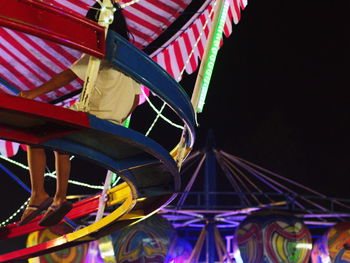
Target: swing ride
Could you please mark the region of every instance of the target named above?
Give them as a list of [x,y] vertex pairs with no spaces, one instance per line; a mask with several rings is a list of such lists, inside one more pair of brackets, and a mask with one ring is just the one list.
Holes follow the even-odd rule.
[[[106,208],[115,210],[103,218],[84,228],[44,243],[0,256],[0,262],[29,258],[97,239],[114,231],[143,219],[154,213],[174,199],[180,188],[179,169],[183,160],[189,153],[194,142],[195,111],[200,112],[204,104],[205,96],[223,31],[228,36],[232,30],[232,20],[238,24],[240,12],[247,4],[246,0],[214,1],[204,0],[201,7],[181,30],[169,40],[162,52],[156,51],[149,57],[140,50],[158,37],[180,14],[192,1],[187,0],[177,1],[168,5],[160,1],[120,1],[123,7],[131,7],[126,13],[127,19],[132,20],[131,29],[134,36],[134,45],[129,44],[116,34],[109,32],[106,40],[104,27],[108,27],[108,18],[111,13],[110,0],[97,1],[102,4],[100,26],[76,14],[82,14],[96,1],[90,0],[80,0],[73,3],[68,0],[61,1],[51,0],[44,1],[34,0],[0,0],[0,26],[1,34],[16,43],[13,47],[9,41],[3,41],[0,45],[1,50],[8,57],[1,57],[4,66],[0,66],[0,87],[6,94],[0,94],[0,137],[8,142],[12,140],[11,146],[22,144],[40,145],[48,149],[60,150],[77,155],[100,165],[118,174],[125,182],[111,189],[106,191]],[[170,107],[184,124],[180,141],[171,154],[156,142],[133,130],[118,126],[97,118],[84,112],[76,112],[47,103],[78,90],[81,85],[77,80],[63,88],[48,95],[42,95],[36,102],[7,94],[17,95],[20,90],[16,86],[24,90],[36,87],[60,68],[68,67],[70,63],[80,56],[81,52],[92,55],[98,59],[93,59],[90,74],[97,74],[99,59],[105,58],[115,67],[144,85]],[[197,69],[199,57],[209,61],[207,68],[203,62],[200,71],[206,72],[196,85],[191,102],[178,83],[184,72],[191,73]],[[71,220],[101,210],[102,193],[76,203],[66,219]],[[0,230],[0,238],[4,239],[26,234],[42,229],[37,225],[40,216],[26,225],[20,227],[15,223],[7,225]],[[19,62],[18,68],[10,63],[12,56],[18,57],[18,50],[26,55],[27,63]],[[37,66],[32,65],[46,56],[51,58],[50,68],[46,65],[40,65],[43,75],[38,74]],[[153,22],[137,17],[131,12],[138,7],[138,12],[146,12]],[[211,50],[205,50],[206,40],[211,44],[206,47],[215,47]],[[157,14],[152,8],[162,10],[164,15]],[[156,30],[152,23],[156,20],[160,21]],[[65,105],[71,104],[76,98],[70,98]],[[142,32],[153,31],[148,37]],[[163,118],[160,110],[156,115]],[[21,50],[21,39],[25,44]],[[84,89],[93,84],[88,83]],[[216,30],[208,30],[210,26]]]
[[[4,139],[25,144],[40,145],[46,148],[60,150],[81,156],[117,173],[126,182],[108,191],[107,206],[118,205],[112,213],[95,223],[75,232],[67,234],[56,239],[25,249],[0,256],[0,262],[28,258],[93,240],[150,215],[172,200],[180,185],[177,164],[168,152],[156,142],[132,130],[116,125],[83,112],[75,112],[59,107],[5,94],[0,94],[0,109],[1,121],[0,136]],[[164,70],[140,51],[117,35],[110,32],[107,39],[107,51],[105,53],[104,28],[72,14],[63,15],[59,9],[38,1],[1,1],[1,26],[32,34],[101,58],[106,54],[106,58],[121,71],[131,76],[147,87],[169,105],[185,124],[185,137],[183,147],[191,148],[194,142],[194,132],[195,120],[193,108],[185,93],[176,81],[171,78]],[[72,219],[97,210],[96,201],[99,197],[94,197],[76,204],[67,217]],[[38,230],[37,221],[20,227],[15,225],[2,229],[2,238],[8,238]],[[39,13],[52,23],[42,25]],[[70,30],[65,30],[68,23]],[[58,29],[55,25],[62,25]]]

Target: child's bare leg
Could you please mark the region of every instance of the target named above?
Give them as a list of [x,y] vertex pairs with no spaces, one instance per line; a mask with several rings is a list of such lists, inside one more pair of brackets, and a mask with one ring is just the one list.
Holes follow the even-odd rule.
[[34,204],[37,205],[49,197],[45,190],[44,185],[44,177],[46,162],[46,156],[45,152],[43,148],[33,148],[29,146],[27,155],[28,163],[30,171],[31,187],[31,191],[32,189],[30,204]]
[[[46,163],[46,157],[45,152],[43,148],[33,148],[28,146],[27,158],[29,167],[31,184],[31,191],[32,191],[29,203],[29,205],[34,205],[38,206],[50,196],[45,192],[44,183],[44,175]],[[32,210],[27,210],[23,213],[22,218],[25,218]]]
[[58,152],[55,152],[56,167],[57,179],[56,191],[54,199],[52,205],[56,206],[59,205],[65,201],[66,201],[66,197],[68,185],[68,181],[70,174],[71,163],[70,162],[70,156],[67,154],[62,153]]

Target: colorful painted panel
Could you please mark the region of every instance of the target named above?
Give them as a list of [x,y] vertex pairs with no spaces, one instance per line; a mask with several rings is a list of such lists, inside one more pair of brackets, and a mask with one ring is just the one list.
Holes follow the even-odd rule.
[[259,224],[252,222],[248,222],[246,223],[242,223],[236,231],[235,236],[234,249],[235,251],[239,250],[242,258],[243,262],[251,263],[256,262],[262,262],[263,258],[263,244],[262,235]]
[[112,235],[113,243],[117,263],[145,263],[149,262],[156,263],[163,263],[168,253],[170,247],[171,241],[176,238],[175,230],[169,222],[159,215],[155,215],[139,223],[124,229]]
[[190,257],[193,250],[192,246],[189,242],[184,239],[180,238],[175,239],[177,240],[173,240],[169,250],[166,258],[165,263],[180,263],[187,262],[187,261]]
[[[42,256],[36,258],[30,259],[29,263],[52,263],[56,262],[75,263],[85,263],[86,255],[87,257],[89,245],[87,244],[82,245],[52,253]],[[65,224],[61,224],[43,230],[31,233],[28,237],[27,242],[27,247],[29,247],[51,240],[68,233],[72,232],[73,230],[69,225]],[[96,263],[99,261],[95,261]]]
[[337,224],[331,228],[317,241],[313,250],[312,263],[326,263],[330,262],[335,263],[350,263],[350,222],[343,222]]
[[235,236],[235,251],[239,250],[239,253],[235,253],[235,255],[241,254],[241,259],[236,259],[245,263],[273,263],[277,262],[294,263],[307,263],[310,257],[312,245],[311,236],[308,230],[301,220],[291,215],[289,216],[281,214],[268,212],[270,213],[261,213],[248,216],[240,225],[236,231]]
[[331,228],[328,233],[328,243],[329,255],[330,257],[332,262],[337,263],[346,263],[350,262],[350,223],[348,222],[343,222],[345,223],[340,223]]
[[328,247],[328,230],[326,234],[325,234],[314,243],[311,256],[312,262],[313,263],[331,263],[331,260],[329,256]]

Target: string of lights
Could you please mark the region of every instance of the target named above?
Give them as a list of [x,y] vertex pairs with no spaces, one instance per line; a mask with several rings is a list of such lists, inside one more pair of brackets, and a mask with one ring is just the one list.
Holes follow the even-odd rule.
[[[155,118],[161,118],[168,123],[173,126],[182,130],[183,128],[183,126],[176,124],[167,118],[163,115],[161,113],[165,107],[166,104],[164,103],[162,108],[160,109],[162,110],[157,110],[157,108],[152,104],[150,100],[146,95],[142,89],[141,89],[146,100],[152,109],[157,113],[157,117]],[[153,122],[149,130],[147,131],[146,136],[150,133],[153,128],[153,127],[155,124],[155,122]]]
[[29,202],[30,198],[28,198],[21,207],[16,210],[18,211],[16,211],[10,216],[5,220],[4,221],[0,223],[0,227],[3,227],[10,223],[22,210],[24,210]]
[[[215,9],[216,2],[215,2],[211,11],[206,20],[198,37],[196,40],[195,44],[192,49],[183,67],[177,80],[178,82],[181,80],[186,68],[190,62],[191,59],[194,54],[197,47],[207,26],[208,26],[210,19],[210,18],[213,14]],[[151,107],[157,114],[156,118],[155,118],[147,132],[146,131],[146,135],[147,137],[152,130],[159,119],[160,118],[161,118],[171,124],[166,117],[162,115],[163,110],[164,110],[167,105],[165,102],[163,104],[160,110],[158,111],[155,106],[151,103],[148,97],[144,95],[147,101]],[[181,129],[183,129],[182,125],[181,127],[180,125]],[[178,126],[173,125],[176,127]]]
[[[69,183],[80,186],[92,189],[96,189],[100,190],[103,189],[103,186],[97,185],[93,185],[85,183],[78,181],[73,180],[69,180]],[[6,157],[2,155],[0,155],[0,159],[2,159],[17,166],[22,168],[26,170],[29,170],[29,167],[21,163]],[[44,177],[49,177],[57,179],[56,178],[56,173],[55,171],[50,173],[45,173]]]

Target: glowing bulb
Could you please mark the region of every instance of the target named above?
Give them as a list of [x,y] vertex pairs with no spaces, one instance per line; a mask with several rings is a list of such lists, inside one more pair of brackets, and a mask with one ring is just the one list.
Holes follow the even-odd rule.
[[310,243],[298,243],[297,245],[296,243],[296,248],[301,249],[307,249],[311,250],[312,248],[312,244]]
[[211,79],[213,73],[214,67],[222,38],[222,34],[224,29],[225,24],[228,13],[229,6],[229,2],[226,0],[224,3],[222,10],[220,12],[219,21],[214,33],[214,37],[213,41],[208,58],[207,64],[205,65],[205,69],[201,86],[200,93],[199,101],[197,107],[197,112],[200,113],[202,112],[205,102]]

